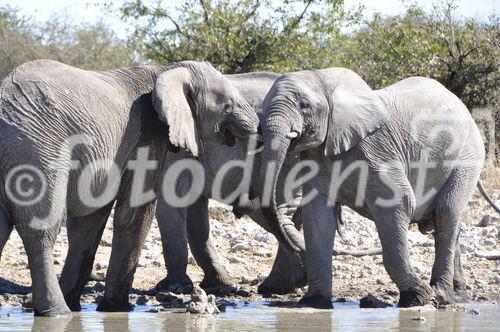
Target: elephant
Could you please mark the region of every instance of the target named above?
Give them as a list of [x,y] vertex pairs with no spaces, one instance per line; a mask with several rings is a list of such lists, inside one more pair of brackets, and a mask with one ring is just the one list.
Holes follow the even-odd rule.
[[[237,160],[244,161],[247,157],[247,147],[246,142],[235,141],[231,146],[214,143],[205,144],[204,149],[205,153],[197,158],[205,171],[205,183],[203,194],[191,205],[187,207],[174,207],[170,205],[163,199],[158,200],[156,216],[161,234],[164,258],[168,273],[167,277],[158,283],[151,292],[169,288],[173,285],[181,285],[184,290],[188,292],[192,287],[192,282],[186,272],[188,261],[187,241],[197,263],[202,269],[204,273],[204,277],[200,284],[202,288],[216,293],[233,286],[233,281],[221,263],[214,244],[210,235],[210,228],[208,212],[208,201],[212,196],[212,191],[215,175],[226,163]],[[275,293],[284,294],[304,285],[305,279],[304,268],[299,256],[292,255],[280,247],[277,254],[271,273],[258,288],[258,293]],[[262,72],[244,74],[224,75],[229,81],[255,110],[259,113],[263,99],[279,74]],[[242,180],[243,172],[241,168],[235,168],[225,176],[223,189],[224,197],[236,189]],[[171,165],[181,160],[194,157],[187,152],[183,151],[176,154],[168,154],[164,166],[163,175]],[[266,230],[271,231],[261,210],[257,208],[249,212],[249,216]],[[260,154],[256,154],[251,183],[257,183],[260,167]],[[178,180],[178,187],[183,188],[191,188],[191,177],[184,172]],[[300,202],[300,192],[290,204]],[[289,207],[289,214],[292,219],[295,209]],[[297,158],[290,157],[289,164],[293,165]],[[250,185],[250,193],[258,190]],[[300,225],[300,219],[297,215],[295,221]],[[234,204],[231,200],[225,203]]]
[[[304,184],[301,211],[306,249],[306,267],[309,289],[299,302],[303,305],[321,308],[332,308],[332,253],[339,205],[346,205],[363,216],[374,221],[381,241],[384,267],[400,292],[399,307],[423,305],[434,297],[439,303],[451,303],[454,298],[454,285],[465,285],[459,273],[455,273],[460,267],[457,242],[461,216],[478,182],[484,160],[484,146],[479,130],[464,104],[437,81],[422,77],[408,78],[380,90],[373,90],[356,74],[344,67],[288,73],[276,80],[263,102],[265,117],[262,131],[264,140],[263,164],[273,162],[276,166],[270,176],[270,200],[262,200],[263,211],[269,223],[275,223],[286,241],[282,246],[291,251],[297,251],[298,247],[287,235],[288,229],[276,200],[278,178],[283,176],[281,165],[287,154],[299,154],[304,167],[309,167],[308,177]],[[412,268],[410,261],[407,232],[410,223],[417,223],[421,231],[434,231],[435,255],[430,284],[425,284]]]
[[[91,268],[79,273],[94,257],[100,235],[111,210],[115,206],[113,241],[104,297],[97,310],[110,311],[130,310],[128,296],[141,249],[155,212],[156,199],[141,195],[154,189],[158,173],[156,169],[144,170],[138,159],[151,157],[161,165],[168,150],[187,149],[195,156],[203,154],[201,141],[223,140],[224,136],[220,129],[222,122],[231,127],[233,122],[237,122],[242,135],[256,135],[259,119],[254,111],[234,87],[210,64],[187,61],[163,66],[143,66],[98,72],[83,70],[50,60],[36,60],[16,67],[0,84],[0,219],[1,249],[14,226],[22,239],[28,258],[31,273],[34,310],[35,316],[64,316],[72,314],[68,305],[78,310],[81,287],[87,281]],[[63,220],[67,222],[69,245],[67,260],[59,284],[54,269],[52,259],[53,246]],[[142,187],[137,187],[136,173],[142,173]]]

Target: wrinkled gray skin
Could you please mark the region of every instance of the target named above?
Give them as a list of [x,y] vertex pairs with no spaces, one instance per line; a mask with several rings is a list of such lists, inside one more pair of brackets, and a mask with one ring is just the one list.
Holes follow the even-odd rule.
[[[339,192],[334,202],[346,205],[375,222],[382,243],[384,267],[401,292],[399,305],[403,307],[426,304],[434,293],[439,302],[446,303],[453,302],[455,286],[463,286],[463,277],[453,270],[460,271],[459,256],[455,257],[461,216],[478,181],[484,159],[484,148],[480,134],[468,111],[458,98],[434,80],[418,77],[406,79],[384,89],[374,91],[356,74],[346,69],[333,68],[324,70],[290,73],[277,80],[264,100],[263,106],[266,116],[263,132],[265,149],[263,159],[267,161],[276,161],[278,166],[274,175],[274,182],[279,177],[281,164],[288,152],[300,153],[301,159],[318,162],[320,173],[303,187],[304,198],[312,189],[320,193],[309,203],[301,208],[306,248],[306,266],[309,288],[301,302],[305,305],[330,308],[332,293],[332,251],[337,220],[336,206],[327,203],[333,162],[341,163],[342,171],[357,162],[369,163],[366,196],[359,205],[355,204],[360,171],[352,172],[340,185]],[[421,230],[434,230],[436,256],[432,271],[431,288],[420,279],[410,264],[407,232],[409,223],[418,223]],[[415,192],[419,171],[410,164],[422,159],[425,153],[430,161],[437,162],[437,167],[428,169],[424,181],[424,194],[432,187],[437,192],[426,202]],[[280,224],[283,220],[274,199],[270,208],[265,211],[270,223]],[[376,202],[378,198],[388,199],[397,198],[398,204],[385,208]],[[447,132],[436,134],[436,125],[442,125],[444,117]],[[456,161],[460,163],[444,165],[445,160]],[[393,163],[389,170],[383,167],[383,163]],[[451,148],[451,133],[454,138],[455,148]],[[287,228],[280,227],[286,239]]]
[[[135,159],[139,147],[150,147],[149,157],[162,163],[169,144],[188,149],[194,155],[202,154],[201,139],[214,137],[222,122],[238,121],[242,135],[250,135],[258,125],[258,118],[253,110],[225,78],[207,63],[184,62],[162,67],[147,66],[101,72],[85,71],[50,60],[38,60],[18,66],[0,85],[0,189],[0,249],[4,245],[14,225],[24,243],[30,267],[35,315],[44,316],[70,315],[70,311],[65,301],[75,309],[79,309],[79,297],[81,288],[88,279],[100,236],[113,205],[115,206],[113,242],[104,298],[99,305],[99,309],[108,311],[129,310],[128,296],[141,249],[154,214],[156,204],[154,200],[137,207],[129,206],[132,183],[130,173],[125,171],[129,160]],[[121,171],[121,182],[118,194],[100,206],[89,207],[82,204],[77,193],[77,182],[83,167],[99,159],[113,160]],[[42,172],[47,182],[47,191],[41,200],[30,206],[19,206],[8,198],[5,189],[6,176],[14,167],[24,164],[34,166]],[[67,260],[59,285],[53,268],[52,251],[61,224],[65,219],[68,227],[69,249]],[[105,186],[107,171],[95,172],[92,189],[94,196],[101,193]],[[76,144],[72,151],[64,144],[72,135],[89,135],[94,144]],[[36,178],[32,181],[24,179],[21,186],[26,190],[30,188],[40,191],[41,181]],[[153,189],[158,172],[147,172],[144,190]],[[81,166],[78,170],[70,171],[70,160],[79,160]],[[47,224],[32,218],[49,218]],[[201,114],[194,122],[195,114]],[[238,119],[244,114],[246,119]]]
[[[202,195],[193,205],[186,208],[171,207],[164,199],[159,199],[156,215],[158,221],[162,239],[164,257],[168,273],[167,277],[157,284],[154,290],[167,289],[175,283],[182,285],[187,291],[192,287],[192,282],[186,272],[188,257],[187,241],[197,263],[205,273],[200,286],[211,292],[218,292],[229,286],[233,286],[233,282],[220,261],[220,255],[217,251],[210,235],[210,228],[208,212],[208,199],[212,197],[212,189],[215,176],[222,166],[233,160],[245,160],[247,156],[247,148],[248,142],[237,140],[234,146],[222,146],[216,143],[208,143],[204,145],[204,154],[198,158],[205,171],[205,187]],[[303,286],[305,279],[305,274],[300,258],[287,252],[280,246],[271,273],[258,288],[259,293],[287,293],[293,291],[296,286]],[[280,75],[271,73],[250,73],[225,76],[240,92],[245,99],[257,112],[261,110],[262,101],[275,80]],[[237,188],[243,175],[241,168],[234,168],[224,179],[223,197],[226,197]],[[250,192],[256,193],[261,161],[261,154],[257,154],[254,163]],[[163,172],[174,163],[180,160],[193,157],[188,153],[183,151],[176,154],[169,154],[166,159]],[[262,210],[258,209],[250,212],[249,216],[267,231],[272,231],[262,214]],[[179,195],[186,188],[191,188],[191,177],[184,172],[177,182]],[[295,209],[290,206],[288,214],[290,218]],[[297,157],[290,157],[288,162],[293,164]],[[298,196],[295,203],[301,200]]]

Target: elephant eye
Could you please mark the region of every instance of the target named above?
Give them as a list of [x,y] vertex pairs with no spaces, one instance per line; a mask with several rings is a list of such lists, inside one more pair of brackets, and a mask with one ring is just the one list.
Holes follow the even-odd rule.
[[302,109],[306,109],[311,107],[311,105],[309,101],[304,99],[300,99],[299,102],[299,107]]
[[232,104],[230,103],[225,103],[223,106],[223,111],[227,112],[231,110],[232,106]]

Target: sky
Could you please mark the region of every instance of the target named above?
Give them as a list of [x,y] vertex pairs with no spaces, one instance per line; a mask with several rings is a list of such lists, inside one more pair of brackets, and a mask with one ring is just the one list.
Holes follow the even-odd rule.
[[[110,17],[101,10],[104,4],[110,0],[65,0],[63,5],[60,1],[48,0],[0,0],[0,6],[8,5],[19,8],[23,14],[31,16],[42,21],[46,20],[55,13],[64,13],[81,22],[94,22],[102,19],[114,28],[113,29],[124,38],[128,27],[116,17]],[[459,10],[460,14],[466,17],[470,17],[485,18],[494,11],[500,12],[500,0],[459,0]],[[380,13],[390,15],[402,12],[405,8],[401,0],[344,0],[347,8],[362,4],[366,7],[367,13],[380,12]],[[434,0],[421,0],[417,1],[429,9]]]

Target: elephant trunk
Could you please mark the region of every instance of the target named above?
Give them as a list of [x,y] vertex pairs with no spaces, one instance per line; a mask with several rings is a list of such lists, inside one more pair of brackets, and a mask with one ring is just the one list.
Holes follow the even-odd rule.
[[228,141],[232,141],[236,138],[241,139],[246,139],[251,135],[255,135],[258,133],[259,123],[259,119],[255,111],[249,106],[244,106],[237,112],[232,112],[227,115],[221,125],[220,129],[225,138],[226,144],[231,145],[233,144],[227,144]]
[[[291,220],[286,219],[282,212],[280,214],[280,207],[277,201],[277,184],[280,173],[290,145],[290,140],[287,136],[290,131],[290,126],[282,125],[288,123],[282,119],[277,119],[273,117],[267,119],[264,134],[264,151],[261,175],[261,179],[264,183],[260,187],[263,193],[268,193],[268,185],[270,182],[270,202],[267,194],[262,196],[262,209],[263,213],[268,222],[270,227],[280,243],[287,250],[295,254],[305,251],[305,245],[302,237]],[[270,170],[272,174],[267,174]]]

